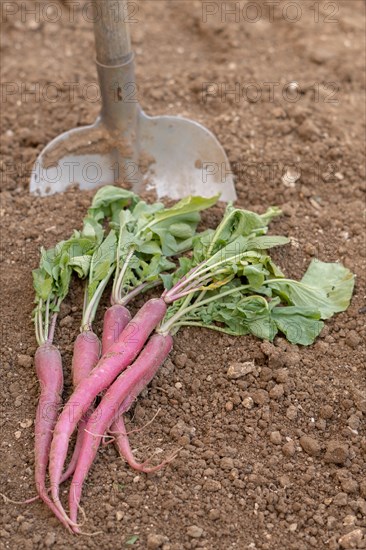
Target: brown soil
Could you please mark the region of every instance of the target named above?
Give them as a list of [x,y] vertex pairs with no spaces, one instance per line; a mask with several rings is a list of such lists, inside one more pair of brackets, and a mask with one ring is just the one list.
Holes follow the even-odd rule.
[[[163,456],[180,446],[179,457],[161,472],[152,476],[137,475],[122,462],[112,444],[102,449],[88,479],[82,502],[87,518],[84,530],[104,532],[94,537],[70,537],[42,504],[4,506],[0,533],[2,549],[89,548],[292,550],[366,548],[366,470],[364,337],[365,307],[364,186],[364,101],[365,5],[361,0],[324,3],[301,1],[302,17],[294,24],[285,19],[280,2],[270,22],[265,2],[255,2],[262,10],[261,20],[248,24],[241,11],[240,21],[222,21],[217,14],[203,21],[201,1],[138,1],[137,22],[131,25],[137,64],[140,100],[149,114],[182,114],[200,121],[214,131],[227,150],[235,172],[240,205],[260,211],[272,203],[282,206],[286,215],[273,225],[275,231],[290,234],[294,242],[275,257],[287,274],[299,277],[314,256],[326,261],[341,261],[358,275],[350,310],[331,319],[316,344],[306,349],[288,344],[279,337],[272,346],[249,336],[238,339],[198,330],[182,330],[175,338],[175,350],[147,392],[137,402],[129,426],[141,427],[160,409],[153,423],[131,437],[139,459],[160,448]],[[71,190],[63,196],[43,199],[28,196],[29,168],[44,145],[62,131],[94,121],[100,105],[85,98],[85,85],[96,80],[91,24],[76,7],[71,23],[65,3],[59,4],[63,16],[52,24],[52,8],[38,21],[31,14],[22,22],[22,2],[13,2],[20,10],[4,22],[2,38],[2,79],[8,93],[2,100],[1,222],[3,227],[1,276],[4,300],[2,310],[2,492],[18,501],[33,495],[33,420],[39,391],[32,361],[36,346],[31,319],[33,303],[31,269],[37,266],[40,245],[49,246],[69,235],[71,228],[79,226],[91,195]],[[72,345],[80,320],[81,288],[76,284],[62,309],[62,321],[55,337],[64,359],[67,396]],[[232,362],[255,361],[255,369],[242,379],[230,380],[226,373]],[[242,96],[218,97],[219,91],[238,82]],[[293,97],[285,85],[297,80],[301,93],[295,103],[288,100]],[[250,82],[262,88],[262,99],[257,101],[247,87]],[[28,1],[27,9],[56,3]],[[273,101],[268,96],[268,82],[276,83]],[[207,90],[207,82],[216,83],[217,97]],[[68,82],[76,82],[74,99],[70,97]],[[135,533],[139,537],[133,545],[127,543]],[[294,183],[291,177],[295,170],[301,177]],[[213,224],[217,211],[205,221]],[[297,16],[289,8],[287,20]],[[340,9],[332,16],[330,4]],[[25,94],[32,86],[36,94]]]

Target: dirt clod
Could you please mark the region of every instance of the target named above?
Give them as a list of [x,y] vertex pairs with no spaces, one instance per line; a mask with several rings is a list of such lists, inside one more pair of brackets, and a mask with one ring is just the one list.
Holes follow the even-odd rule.
[[203,533],[203,529],[202,528],[195,525],[193,525],[187,528],[187,533],[189,537],[194,538],[199,538],[201,537]]
[[361,529],[356,529],[342,536],[338,541],[340,547],[346,550],[352,549],[361,548],[361,543],[363,540],[363,530]]
[[333,407],[329,405],[325,405],[320,408],[320,415],[323,419],[327,420],[331,419],[334,413],[333,408]]
[[269,401],[269,396],[267,391],[262,389],[259,389],[252,394],[252,398],[255,404],[256,403],[258,405],[263,405]]
[[300,444],[303,450],[308,454],[312,456],[316,456],[320,454],[320,450],[321,450],[320,446],[317,440],[310,436],[306,435],[305,435],[300,438]]
[[119,510],[117,511],[116,512],[116,519],[117,521],[121,521],[122,520],[124,516],[124,512]]
[[348,502],[348,497],[346,493],[342,492],[340,492],[334,497],[333,501],[336,506],[341,506],[339,507],[346,506]]
[[348,455],[348,445],[335,440],[328,442],[326,449],[326,452],[324,458],[325,462],[333,463],[336,464],[343,465],[347,459]]
[[203,485],[203,489],[208,492],[216,492],[220,490],[221,488],[221,483],[217,480],[212,479],[207,479],[204,483]]
[[254,405],[254,401],[252,397],[248,396],[246,396],[245,398],[244,396],[242,403],[244,408],[248,409],[252,409]]
[[296,451],[296,447],[294,441],[290,440],[292,441],[289,441],[282,446],[282,451],[285,456],[291,457],[294,455]]
[[294,405],[290,405],[286,411],[286,417],[290,420],[294,420],[297,418],[298,410],[297,412],[297,407]]
[[162,547],[164,543],[168,542],[168,538],[166,536],[158,534],[149,534],[147,540],[147,546],[148,550],[157,550]]
[[31,367],[33,363],[33,359],[32,357],[28,355],[21,354],[19,355],[18,356],[18,362],[19,366],[27,368],[29,368]]
[[359,486],[358,482],[357,481],[350,478],[346,478],[346,479],[341,480],[341,486],[343,491],[349,494],[356,493],[358,492]]
[[229,367],[227,371],[227,377],[234,380],[238,379],[254,371],[255,367],[254,362],[250,361],[249,362],[239,363],[232,363]]
[[284,394],[284,388],[282,384],[277,384],[270,390],[269,395],[271,399],[280,399]]
[[270,440],[273,444],[277,445],[281,444],[282,438],[282,437],[279,431],[275,431],[270,433]]
[[55,532],[48,532],[46,535],[45,540],[44,542],[46,547],[49,548],[55,544],[56,540],[56,536]]

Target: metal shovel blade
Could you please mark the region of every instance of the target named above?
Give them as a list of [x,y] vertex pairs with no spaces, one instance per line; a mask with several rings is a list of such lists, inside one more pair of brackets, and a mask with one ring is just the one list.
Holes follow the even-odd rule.
[[235,189],[228,159],[222,147],[212,133],[201,125],[191,120],[172,116],[149,117],[140,109],[135,127],[136,133],[133,141],[126,140],[126,136],[108,128],[100,117],[93,126],[87,126],[68,131],[55,138],[40,154],[32,170],[30,188],[31,193],[37,193],[43,196],[63,191],[71,185],[77,185],[82,189],[91,189],[108,184],[127,183],[135,192],[140,193],[144,190],[155,191],[158,199],[165,196],[175,199],[188,195],[210,196],[221,192],[221,200],[227,201],[236,200]]
[[130,91],[138,89],[136,85],[134,61],[126,18],[117,16],[126,13],[126,0],[93,0],[96,15],[94,25],[98,75],[102,101],[102,109],[99,117],[93,125],[74,129],[64,133],[53,140],[40,154],[33,168],[29,191],[43,195],[49,195],[63,191],[75,183],[82,189],[91,189],[107,184],[128,184],[137,194],[145,190],[155,191],[158,198],[166,196],[177,199],[190,194],[208,196],[221,193],[221,200],[227,201],[236,200],[236,195],[232,175],[227,157],[222,147],[212,133],[200,124],[187,119],[171,116],[148,117],[142,110],[136,98],[132,98]]

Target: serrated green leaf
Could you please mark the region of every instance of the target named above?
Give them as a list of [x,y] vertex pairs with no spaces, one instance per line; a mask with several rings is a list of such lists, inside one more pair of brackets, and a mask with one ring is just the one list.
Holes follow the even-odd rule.
[[47,300],[51,294],[52,290],[52,277],[46,272],[43,269],[39,268],[32,271],[33,281],[33,285],[38,298],[44,301],[48,301]]
[[256,237],[247,239],[247,249],[260,250],[267,250],[274,247],[281,246],[289,243],[291,241],[287,237],[279,236],[270,236],[266,235],[263,236]]
[[119,211],[130,204],[134,205],[139,201],[139,197],[132,192],[121,188],[110,185],[106,185],[98,190],[93,199],[92,204],[88,211],[88,215],[98,221],[108,217],[114,222],[118,222],[118,219]]
[[70,260],[69,264],[77,274],[80,278],[84,278],[88,275],[91,263],[91,256],[86,255],[74,257]]
[[162,274],[164,273],[160,274],[160,277],[163,282],[164,288],[169,290],[170,289],[172,288],[173,284],[173,278],[172,274]]
[[189,224],[181,222],[182,223],[174,223],[170,225],[170,232],[175,238],[183,240],[187,239],[192,238],[195,233],[195,231]]
[[88,295],[90,301],[96,289],[99,282],[106,278],[110,270],[115,264],[116,256],[117,238],[114,230],[111,230],[104,241],[102,243],[96,250],[93,255],[91,261],[89,278],[88,289]]
[[198,196],[189,196],[176,203],[173,207],[165,209],[157,213],[154,218],[154,222],[159,222],[178,215],[182,215],[201,211],[211,207],[216,204],[218,200],[220,195],[216,195],[210,198],[206,198]]
[[235,208],[229,203],[226,209],[223,219],[212,236],[212,240],[208,250],[209,254],[214,253],[219,249],[240,237],[256,236],[265,234],[268,229],[268,223],[275,217],[281,214],[281,211],[275,207],[271,207],[265,214],[259,215],[253,212],[242,209]]

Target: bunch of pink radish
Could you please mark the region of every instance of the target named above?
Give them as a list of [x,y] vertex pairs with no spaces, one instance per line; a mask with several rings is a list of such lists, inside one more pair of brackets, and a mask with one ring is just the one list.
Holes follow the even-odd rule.
[[[324,306],[323,293],[326,289],[287,279],[269,256],[267,250],[288,243],[287,237],[266,236],[269,221],[281,212],[273,207],[262,215],[228,206],[221,222],[215,230],[196,233],[200,217],[198,212],[213,205],[218,200],[190,196],[169,209],[158,203],[149,206],[130,192],[108,186],[99,190],[84,221],[83,229],[51,251],[42,251],[40,268],[33,273],[36,295],[35,326],[39,347],[35,356],[36,370],[41,386],[37,416],[35,446],[36,482],[38,494],[68,530],[79,533],[78,517],[83,485],[105,434],[113,432],[118,450],[132,468],[148,473],[159,469],[174,457],[156,466],[138,463],[130,448],[123,417],[155,375],[173,348],[173,336],[181,326],[205,327],[239,336],[251,333],[271,341],[279,330],[291,341],[305,345],[312,343],[323,327],[322,319],[346,308],[353,289],[353,275],[338,263],[331,287],[343,290],[343,302],[339,303],[339,292]],[[72,369],[74,391],[60,412],[63,387],[63,371],[60,353],[52,343],[60,304],[67,294],[73,272],[86,280],[81,331],[75,342]],[[105,313],[101,345],[92,327],[100,298],[113,276],[111,306]],[[161,296],[147,300],[132,320],[127,305],[135,296],[162,284]],[[71,477],[68,514],[60,499],[60,484]],[[65,466],[71,437],[78,430],[71,461]],[[309,266],[310,275],[319,278],[319,267]],[[291,320],[300,329],[294,337]],[[46,486],[48,468],[50,489]],[[318,263],[323,270],[325,266],[334,265]],[[95,400],[99,395],[100,401],[96,407]]]

